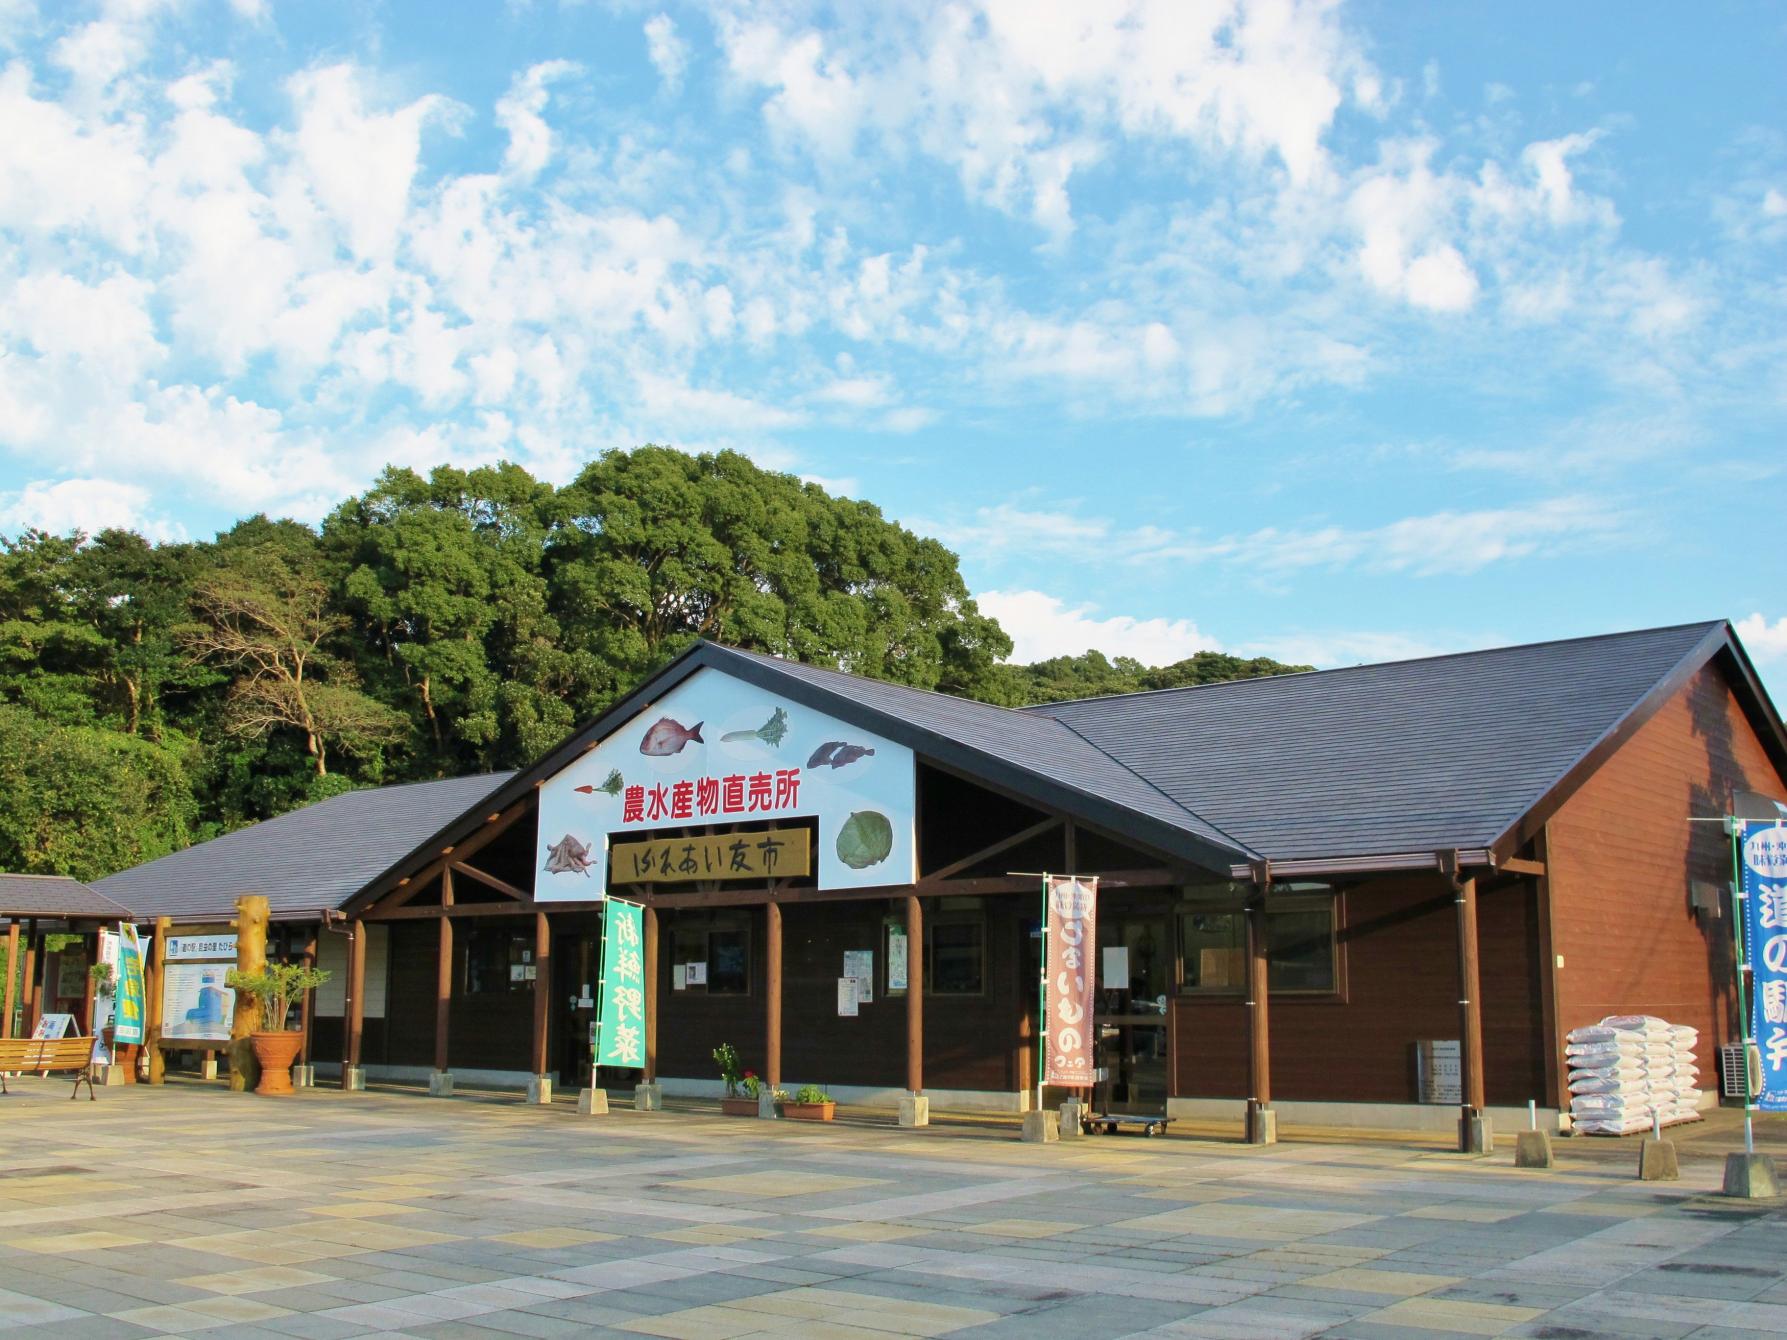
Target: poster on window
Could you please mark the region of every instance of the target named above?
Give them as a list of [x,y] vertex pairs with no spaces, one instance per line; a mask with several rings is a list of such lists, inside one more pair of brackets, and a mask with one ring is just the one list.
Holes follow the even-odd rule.
[[605,907],[602,958],[601,1004],[594,1063],[598,1066],[643,1068],[645,1059],[645,1014],[643,952],[643,922],[641,905],[610,899]]
[[1758,1109],[1787,1112],[1787,824],[1778,821],[1762,824],[1750,823],[1739,826],[1745,910],[1744,938],[1751,971],[1752,1034],[1761,1059],[1761,1090],[1752,1096]]
[[827,890],[913,883],[915,760],[908,748],[714,670],[702,668],[540,786],[534,893],[538,902],[601,900],[608,886],[643,881],[609,851],[635,856],[639,839],[682,837],[675,857],[699,866],[680,872],[688,880],[764,880],[762,867],[707,862],[704,849],[683,851],[689,828],[719,827],[742,837],[735,826],[808,819],[816,822],[817,883]]
[[1043,995],[1045,1040],[1042,1083],[1063,1087],[1090,1087],[1094,1080],[1094,1045],[1093,1002],[1096,985],[1095,966],[1097,879],[1051,876],[1044,881],[1047,918],[1045,979]]

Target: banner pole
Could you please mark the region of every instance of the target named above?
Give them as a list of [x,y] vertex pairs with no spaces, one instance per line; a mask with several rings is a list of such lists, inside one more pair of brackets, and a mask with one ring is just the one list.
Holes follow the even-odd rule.
[[604,899],[602,914],[602,940],[599,948],[595,1006],[595,1031],[590,1041],[591,1049],[591,1089],[602,1087],[598,1083],[599,1060],[602,1053],[602,1035],[605,1022],[606,972],[608,961],[608,937],[612,921],[608,913],[608,904],[613,899]]
[[1749,971],[1747,911],[1748,907],[1747,878],[1742,856],[1742,844],[1747,828],[1746,821],[1734,817],[1729,820],[1734,877],[1732,885],[1734,946],[1735,950],[1734,974],[1739,1016],[1740,1057],[1745,1109],[1745,1155],[1754,1156],[1753,1116],[1754,1104],[1750,1073],[1750,1057],[1753,1044],[1753,1024],[1744,975]]

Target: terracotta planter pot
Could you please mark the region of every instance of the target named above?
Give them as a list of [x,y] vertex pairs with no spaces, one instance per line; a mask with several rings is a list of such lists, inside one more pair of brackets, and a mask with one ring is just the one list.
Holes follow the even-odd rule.
[[302,1047],[303,1037],[301,1031],[278,1031],[274,1032],[256,1032],[251,1035],[253,1051],[261,1070],[260,1080],[254,1092],[265,1095],[288,1095],[294,1093],[289,1069]]
[[724,1115],[744,1117],[757,1117],[759,1108],[758,1100],[754,1098],[738,1097],[724,1097],[721,1101],[721,1110]]
[[835,1102],[803,1103],[791,1101],[783,1106],[783,1115],[789,1119],[813,1121],[833,1121],[835,1113]]

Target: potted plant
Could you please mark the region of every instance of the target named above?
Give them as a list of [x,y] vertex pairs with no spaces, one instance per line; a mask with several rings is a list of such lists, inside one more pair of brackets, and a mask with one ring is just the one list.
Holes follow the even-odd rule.
[[736,1049],[729,1043],[723,1043],[711,1053],[726,1088],[721,1104],[722,1114],[734,1116],[755,1116],[757,1112],[757,1093],[760,1086],[754,1072],[742,1071]]
[[232,968],[226,975],[226,985],[255,998],[260,1003],[262,1023],[272,1026],[251,1035],[254,1056],[261,1072],[255,1093],[282,1095],[293,1093],[289,1068],[303,1045],[303,1032],[284,1028],[289,1005],[305,991],[320,985],[330,977],[329,972],[304,965],[269,963],[257,972],[247,973]]
[[835,1114],[835,1101],[818,1085],[808,1084],[800,1087],[783,1108],[783,1114],[790,1119],[820,1121],[832,1121]]

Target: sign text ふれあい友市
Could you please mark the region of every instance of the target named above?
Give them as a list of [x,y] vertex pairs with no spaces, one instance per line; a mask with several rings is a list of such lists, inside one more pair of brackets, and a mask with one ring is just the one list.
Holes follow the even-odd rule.
[[616,884],[783,878],[811,873],[809,835],[805,828],[788,829],[614,843],[610,853],[610,868]]

